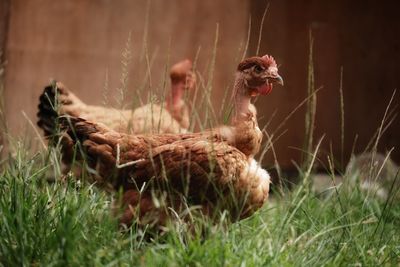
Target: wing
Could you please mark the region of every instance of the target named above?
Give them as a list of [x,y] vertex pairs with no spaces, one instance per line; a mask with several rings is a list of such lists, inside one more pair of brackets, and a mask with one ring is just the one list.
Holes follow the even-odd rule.
[[[139,162],[131,171],[128,176],[137,179],[150,174],[154,178],[141,195],[134,186],[126,185],[125,192],[135,192],[136,201],[127,200],[126,205],[130,205],[139,209],[141,214],[138,218],[142,218],[145,214],[154,219],[160,224],[167,217],[168,207],[172,207],[179,215],[187,206],[181,203],[199,206],[204,214],[208,214],[212,218],[222,210],[228,210],[232,220],[236,220],[248,217],[263,205],[268,197],[270,180],[267,172],[259,167],[253,159],[249,164],[242,152],[232,147],[222,143],[212,144],[206,140],[186,140],[159,147],[153,150],[152,160]],[[125,210],[121,221],[127,225],[134,217],[130,208]],[[157,200],[158,206],[154,201],[154,197],[160,197],[162,201]],[[152,213],[158,214],[153,218]],[[139,195],[142,202],[138,201]]]

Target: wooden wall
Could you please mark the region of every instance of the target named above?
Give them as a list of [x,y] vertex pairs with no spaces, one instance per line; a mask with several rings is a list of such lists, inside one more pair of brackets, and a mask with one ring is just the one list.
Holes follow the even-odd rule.
[[[315,87],[322,87],[318,94],[315,130],[315,140],[325,135],[322,147],[321,159],[326,163],[326,154],[332,152],[339,161],[342,155],[341,142],[340,73],[343,66],[344,116],[344,163],[348,158],[354,146],[355,153],[362,152],[378,129],[393,92],[400,87],[400,21],[397,12],[400,6],[398,1],[361,1],[329,0],[325,1],[311,0],[272,0],[263,30],[260,53],[272,53],[281,65],[280,70],[285,79],[285,87],[271,95],[265,105],[260,105],[259,111],[265,113],[266,118],[275,111],[277,112],[269,127],[272,132],[281,122],[306,96],[309,48],[309,31],[312,30],[314,41],[314,53]],[[288,130],[275,144],[279,161],[288,166],[292,159],[296,161],[300,158],[304,135],[304,114],[305,108],[301,108],[286,124],[283,130]],[[383,134],[378,148],[382,152],[389,151],[392,147],[396,147],[392,155],[396,161],[400,163],[400,119],[397,115],[390,128]],[[265,1],[251,1],[251,11],[255,21],[261,20]],[[400,99],[398,91],[391,106],[397,114],[399,111]],[[250,53],[256,51],[257,28],[251,39]]]
[[[9,20],[10,0],[4,0],[0,2],[0,96],[1,98],[4,88],[4,79],[5,73],[4,69],[5,65],[5,49],[7,40],[8,24]],[[1,105],[5,102],[3,97],[0,101],[0,125],[3,125],[2,121],[4,120],[5,115]],[[2,148],[3,140],[3,134],[4,133],[0,132],[0,156],[2,155],[3,147]]]
[[1,58],[1,62],[5,61],[4,60],[4,52],[7,39],[6,40],[7,35],[9,18],[10,4],[10,0],[4,0],[0,2],[0,46]]
[[[166,65],[185,58],[194,59],[198,53],[198,70],[208,79],[207,70],[212,60],[217,27],[218,27],[217,59],[215,69],[219,70],[214,77],[214,84],[216,88],[226,87],[232,80],[237,64],[237,55],[241,52],[239,45],[245,41],[247,30],[248,3],[240,0],[208,1],[192,1],[178,0],[170,1],[156,0],[152,1],[128,0],[72,0],[68,1],[36,0],[29,1],[13,0],[11,4],[11,13],[7,46],[7,56],[8,60],[5,97],[7,100],[6,111],[11,132],[17,133],[26,122],[21,115],[21,110],[25,111],[34,122],[39,94],[52,77],[62,81],[87,103],[100,104],[104,101],[102,92],[107,75],[109,91],[108,100],[113,101],[118,95],[122,70],[122,55],[128,43],[131,57],[128,69],[129,73],[128,90],[131,93],[143,84],[147,84],[146,89],[151,88],[156,95],[160,95],[162,90]],[[222,99],[223,90],[213,90],[213,99]],[[151,79],[145,78],[149,66]],[[149,90],[145,90],[142,95],[145,100]]]
[[[36,0],[12,0],[11,4],[6,47],[7,66],[5,84],[6,111],[11,131],[17,134],[26,122],[20,113],[23,109],[34,122],[38,95],[50,78],[56,78],[63,81],[85,101],[95,105],[103,102],[102,90],[108,72],[109,97],[113,99],[120,85],[121,67],[121,55],[131,31],[130,49],[132,53],[128,88],[131,92],[145,81],[151,84],[157,95],[161,92],[163,77],[166,65],[185,57],[194,58],[198,50],[198,69],[207,78],[207,69],[212,59],[216,28],[219,22],[219,31],[212,97],[213,104],[217,109],[224,91],[219,89],[230,85],[235,67],[241,56],[247,36],[249,17],[251,13],[252,28],[248,55],[256,54],[259,28],[266,1],[260,0],[244,1],[238,0],[206,1],[191,1],[177,0],[171,1],[153,0],[149,7],[147,1],[133,0],[74,0],[66,1]],[[310,28],[314,36],[314,60],[316,87],[324,87],[318,94],[318,101],[315,132],[316,139],[326,134],[322,147],[323,151],[332,151],[339,160],[341,156],[340,100],[339,96],[340,70],[343,66],[343,82],[345,113],[345,141],[344,152],[345,160],[350,155],[356,134],[359,138],[355,146],[356,153],[362,151],[378,127],[393,90],[400,85],[399,65],[400,59],[399,45],[400,25],[396,13],[398,9],[396,1],[388,1],[383,4],[376,1],[365,1],[271,0],[262,33],[260,54],[270,53],[274,55],[280,65],[280,71],[285,80],[285,87],[276,89],[269,97],[257,101],[262,126],[271,119],[267,132],[273,133],[286,116],[306,97],[309,37]],[[276,134],[285,133],[274,143],[278,159],[284,168],[293,168],[292,160],[299,161],[304,137],[304,107],[301,107]],[[398,117],[381,140],[380,150],[384,152],[395,146],[400,147],[400,121]],[[151,66],[151,81],[144,79],[146,70],[146,52],[150,60],[154,55],[154,61]],[[394,158],[400,162],[400,154],[398,148],[394,153]],[[269,152],[265,164],[270,165],[272,157]],[[393,105],[400,104],[398,95]]]

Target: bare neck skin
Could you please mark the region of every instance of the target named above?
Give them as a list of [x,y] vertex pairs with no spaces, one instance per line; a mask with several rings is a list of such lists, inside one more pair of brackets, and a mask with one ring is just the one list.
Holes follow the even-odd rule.
[[171,111],[172,110],[176,110],[174,111],[180,110],[178,109],[182,107],[182,103],[185,89],[185,83],[183,82],[176,82],[171,85],[171,93],[169,97],[167,99],[167,109]]
[[260,142],[262,139],[262,134],[258,127],[255,107],[251,103],[252,92],[256,90],[248,87],[246,81],[241,73],[237,73],[234,91],[235,92],[234,99],[234,111],[231,123],[231,135],[226,139],[250,159],[260,150]]
[[246,86],[245,81],[241,73],[237,73],[234,88],[234,111],[232,119],[232,122],[235,123],[242,121],[244,121],[247,117],[248,112],[249,114],[249,107],[251,103],[250,100],[251,100],[251,96],[248,91],[247,84]]

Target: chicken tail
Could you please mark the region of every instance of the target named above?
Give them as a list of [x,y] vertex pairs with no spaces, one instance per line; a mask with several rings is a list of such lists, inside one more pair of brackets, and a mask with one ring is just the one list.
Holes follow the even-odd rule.
[[37,124],[44,132],[45,137],[48,138],[56,134],[57,130],[58,106],[57,95],[59,91],[56,81],[53,81],[51,84],[45,87],[43,93],[40,95],[38,108],[39,110],[37,114],[38,120]]
[[[53,80],[49,85],[45,87],[43,93],[40,95],[38,108],[39,110],[37,114],[38,120],[37,124],[44,132],[45,137],[48,138],[58,133],[58,127],[57,118],[61,115],[59,111],[60,104],[61,105],[71,104],[71,101],[69,99],[69,92],[62,83]],[[60,96],[63,96],[61,101]]]

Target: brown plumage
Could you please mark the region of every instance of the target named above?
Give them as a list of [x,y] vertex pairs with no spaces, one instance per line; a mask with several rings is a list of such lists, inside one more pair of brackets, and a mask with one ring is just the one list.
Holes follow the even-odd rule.
[[218,134],[146,135],[138,136],[118,133],[100,125],[76,118],[62,118],[63,128],[67,130],[63,136],[64,155],[68,158],[72,157],[74,144],[79,140],[83,149],[78,154],[78,162],[84,158],[89,167],[96,173],[93,177],[98,186],[112,190],[123,188],[123,192],[136,192],[146,184],[149,190],[157,188],[156,191],[171,191],[173,196],[177,194],[183,195],[193,205],[201,205],[209,209],[218,204],[218,208],[229,209],[233,218],[245,217],[251,214],[263,204],[268,197],[269,185],[269,176],[253,159],[249,160],[247,156],[231,145]]
[[43,93],[40,97],[39,111],[38,116],[39,118],[38,125],[45,130],[45,135],[51,134],[51,131],[40,118],[52,115],[54,115],[55,100],[56,96],[58,100],[58,114],[79,117],[92,121],[100,122],[117,131],[129,133],[177,133],[186,132],[189,125],[189,109],[183,99],[184,92],[195,87],[196,81],[195,75],[192,71],[192,65],[191,61],[186,59],[172,66],[170,73],[171,83],[171,92],[167,97],[166,102],[161,105],[153,104],[148,104],[133,110],[122,110],[100,106],[88,105],[83,102],[60,82],[58,82],[45,88]]
[[[269,185],[269,175],[265,170],[261,169],[253,157],[259,150],[262,136],[257,124],[255,108],[250,102],[251,97],[261,94],[266,94],[271,91],[273,82],[283,83],[278,73],[275,62],[270,56],[245,59],[247,66],[237,69],[234,98],[235,108],[231,126],[223,126],[200,133],[184,134],[161,134],[131,135],[112,130],[105,126],[78,118],[61,118],[63,156],[65,161],[71,161],[75,144],[80,144],[82,153],[77,153],[78,162],[85,158],[85,162],[95,174],[94,178],[98,185],[114,190],[122,189],[125,193],[123,201],[129,205],[120,220],[127,225],[134,216],[132,206],[138,205],[141,214],[147,210],[151,210],[152,201],[150,192],[168,192],[167,205],[182,206],[182,196],[192,205],[199,205],[205,213],[211,213],[220,208],[229,210],[233,219],[243,218],[250,215],[264,203],[268,197]],[[138,201],[138,190],[145,186],[142,194],[145,206]],[[50,125],[54,120],[43,116],[44,125]]]

